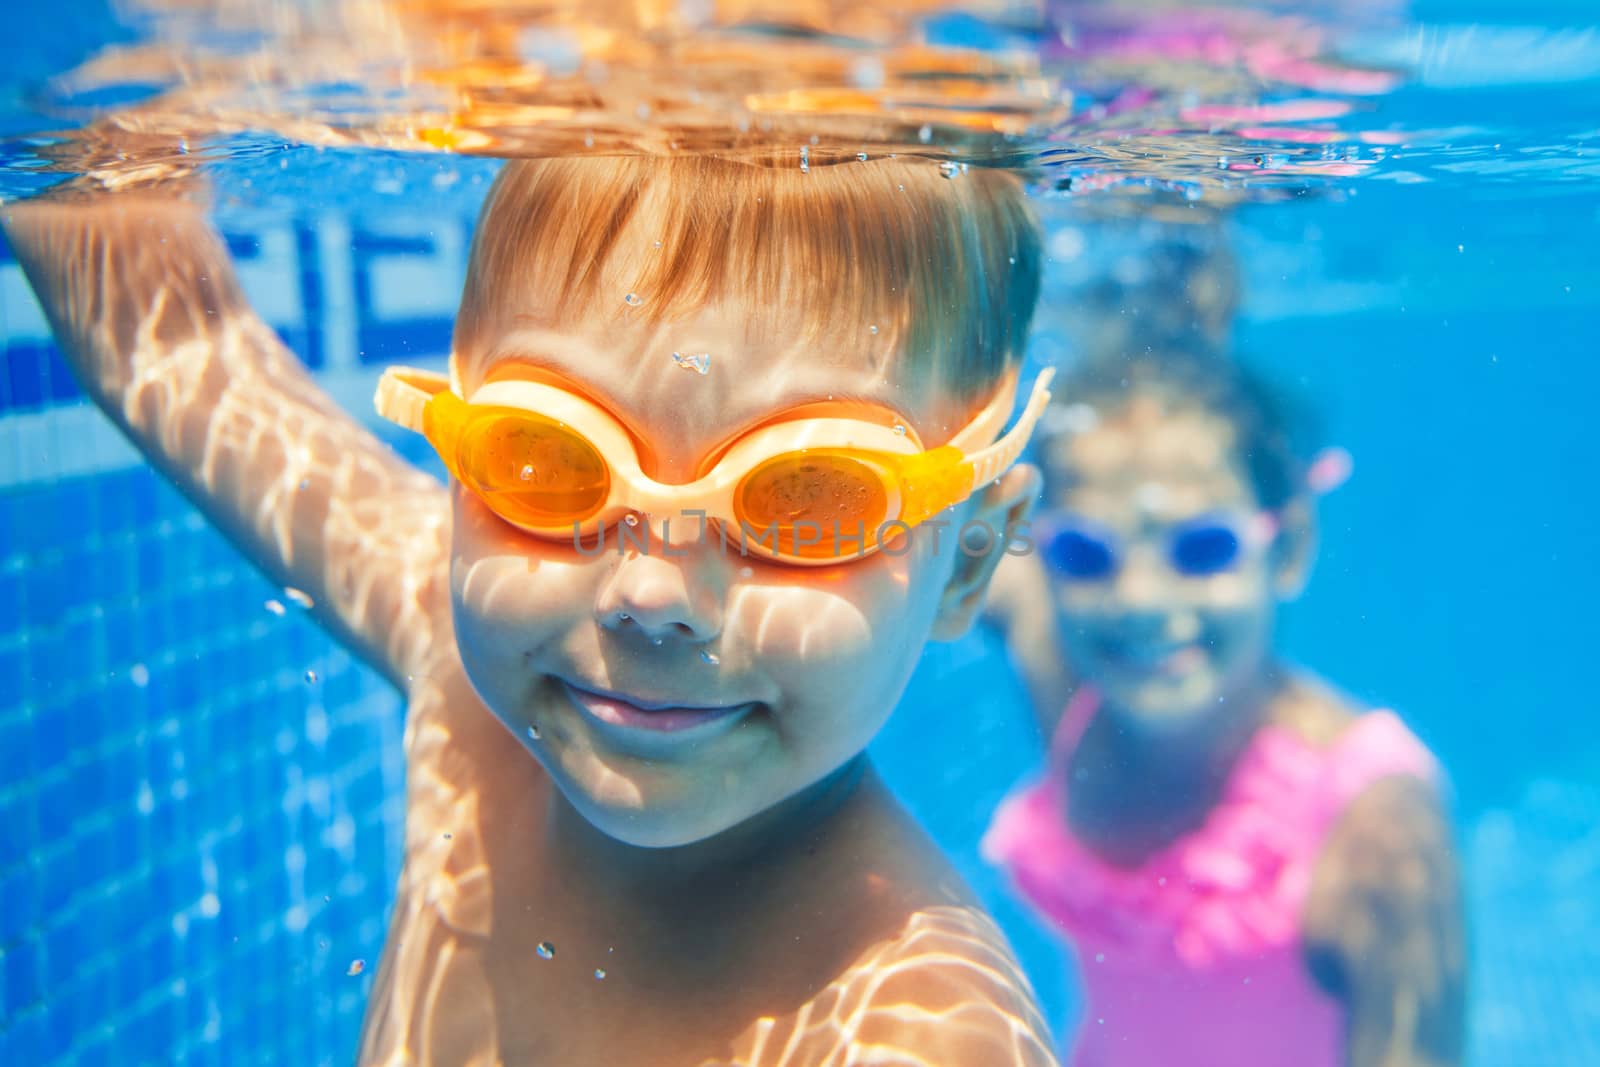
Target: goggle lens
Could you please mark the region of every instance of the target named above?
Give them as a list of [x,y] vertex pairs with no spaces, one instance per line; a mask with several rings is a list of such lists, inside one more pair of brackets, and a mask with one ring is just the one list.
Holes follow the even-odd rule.
[[1047,564],[1057,573],[1072,580],[1089,581],[1102,579],[1113,573],[1117,564],[1114,550],[1110,544],[1082,530],[1066,528],[1057,531],[1046,539],[1042,547]]
[[[1045,562],[1057,575],[1072,581],[1100,581],[1111,577],[1120,567],[1120,542],[1112,535],[1098,533],[1093,529],[1071,521],[1058,526],[1043,537],[1040,546]],[[1170,536],[1167,543],[1168,559],[1174,570],[1187,577],[1209,577],[1229,571],[1237,565],[1243,554],[1243,543],[1240,533],[1229,525],[1211,519],[1178,527]]]
[[518,411],[493,414],[473,421],[460,439],[458,452],[461,481],[481,496],[494,511],[511,522],[527,527],[562,530],[593,516],[607,500],[610,486],[610,469],[593,445],[563,423],[531,413]]
[[776,545],[776,554],[815,560],[843,554],[841,544],[854,551],[860,534],[869,549],[871,537],[887,517],[889,505],[885,488],[885,474],[872,464],[845,452],[797,452],[778,456],[759,465],[742,480],[735,496],[735,510],[741,522],[747,526],[752,548]]
[[1172,539],[1170,550],[1172,564],[1179,573],[1192,577],[1212,576],[1231,569],[1240,558],[1241,546],[1239,535],[1227,526],[1212,523],[1181,529]]

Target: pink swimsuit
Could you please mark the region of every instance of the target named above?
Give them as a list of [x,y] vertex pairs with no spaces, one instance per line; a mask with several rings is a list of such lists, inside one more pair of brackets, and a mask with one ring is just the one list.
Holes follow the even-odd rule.
[[1382,777],[1406,775],[1435,779],[1434,759],[1391,711],[1364,714],[1328,748],[1318,749],[1283,727],[1263,726],[1246,746],[1203,825],[1130,869],[1112,866],[1074,838],[1066,822],[1063,767],[1097,706],[1095,695],[1081,689],[1068,708],[1052,746],[1051,770],[1041,781],[1004,801],[983,841],[984,857],[1007,868],[1020,891],[1072,939],[1082,968],[1087,1004],[1071,1064],[1075,1067],[1336,1067],[1343,1062],[1343,1013],[1338,1003],[1315,984],[1305,964],[1299,926],[1318,855],[1335,819],[1357,795]]

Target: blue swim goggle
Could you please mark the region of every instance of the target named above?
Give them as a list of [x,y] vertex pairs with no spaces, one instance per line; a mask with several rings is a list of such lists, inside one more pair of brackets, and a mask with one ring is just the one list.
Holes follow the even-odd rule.
[[[1173,570],[1184,577],[1205,578],[1231,571],[1250,553],[1270,544],[1279,529],[1276,516],[1269,512],[1244,513],[1212,512],[1168,525],[1160,535],[1164,557]],[[1121,568],[1126,552],[1126,540],[1111,528],[1086,517],[1069,512],[1053,512],[1034,522],[1036,545],[1050,572],[1067,581],[1091,582],[1111,579]]]

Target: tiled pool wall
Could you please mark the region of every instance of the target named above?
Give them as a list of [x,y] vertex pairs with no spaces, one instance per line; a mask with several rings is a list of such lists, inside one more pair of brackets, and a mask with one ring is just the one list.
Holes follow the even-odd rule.
[[[333,644],[287,594],[269,584],[83,400],[8,249],[0,249],[5,369],[0,378],[0,1064],[167,1062],[292,1064],[350,1063],[399,865],[403,710],[395,692]],[[367,225],[330,215],[226,232],[253,304],[351,412],[368,413],[377,367],[398,359],[424,362],[446,351],[471,219]]]

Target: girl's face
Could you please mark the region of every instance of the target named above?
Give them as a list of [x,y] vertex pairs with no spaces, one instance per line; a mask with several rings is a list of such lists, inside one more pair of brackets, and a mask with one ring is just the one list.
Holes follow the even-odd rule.
[[[568,801],[592,824],[616,839],[644,846],[678,846],[712,837],[817,784],[860,754],[891,712],[929,635],[962,628],[975,610],[989,571],[956,550],[953,528],[936,543],[918,530],[906,551],[816,568],[777,565],[724,546],[694,518],[652,516],[648,551],[617,552],[614,533],[599,555],[528,535],[499,520],[476,497],[457,486],[451,573],[457,640],[468,675],[485,704],[547,769]],[[964,413],[945,412],[936,390],[904,387],[890,380],[888,352],[842,355],[845,345],[802,341],[800,329],[774,331],[788,343],[751,345],[748,309],[723,305],[692,319],[663,325],[609,323],[590,331],[540,328],[537,321],[510,323],[478,365],[514,376],[525,363],[570,384],[610,411],[637,438],[646,474],[666,484],[693,482],[730,438],[798,405],[849,397],[897,411],[929,448],[948,437]],[[710,353],[705,374],[675,363],[673,352]],[[663,517],[671,521],[672,552],[662,548]]]
[[[1135,396],[1124,409],[1103,415],[1090,427],[1054,439],[1047,448],[1047,513],[1087,532],[1087,566],[1051,568],[1064,648],[1073,676],[1094,685],[1124,713],[1153,728],[1179,726],[1245,688],[1266,669],[1277,598],[1291,589],[1282,543],[1235,458],[1232,429],[1225,420],[1192,408],[1170,408],[1158,397]],[[1236,555],[1216,549],[1218,527],[1241,534]]]

